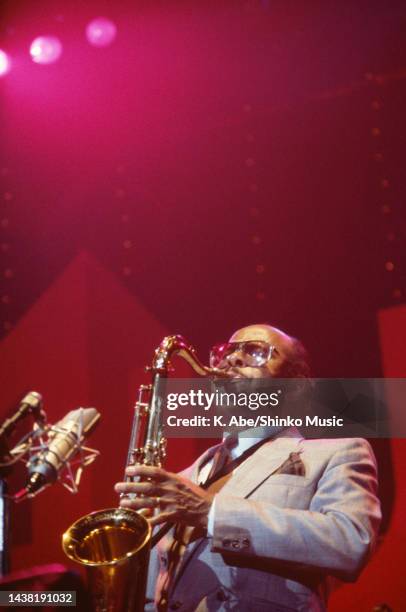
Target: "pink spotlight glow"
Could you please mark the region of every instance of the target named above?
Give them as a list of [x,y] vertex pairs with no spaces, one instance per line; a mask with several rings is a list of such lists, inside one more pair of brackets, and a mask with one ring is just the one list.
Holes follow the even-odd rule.
[[2,50],[0,50],[0,77],[5,75],[9,72],[10,68],[10,61],[8,56],[7,53]]
[[89,22],[86,28],[86,36],[89,43],[97,47],[105,47],[111,44],[116,37],[117,31],[116,25],[109,19],[102,17],[98,17]]
[[33,62],[41,64],[50,64],[56,62],[60,57],[62,53],[62,43],[58,38],[51,36],[40,36],[33,41],[30,47],[30,52]]

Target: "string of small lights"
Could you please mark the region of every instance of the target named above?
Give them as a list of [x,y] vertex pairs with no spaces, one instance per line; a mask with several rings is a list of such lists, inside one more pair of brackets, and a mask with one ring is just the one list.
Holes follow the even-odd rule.
[[122,163],[116,167],[117,181],[117,186],[115,190],[114,196],[119,205],[121,230],[120,235],[121,257],[120,256],[121,266],[121,273],[124,278],[127,278],[131,276],[133,272],[132,265],[132,258],[133,240],[131,236],[131,231],[132,225],[130,222],[131,218],[128,200],[127,188],[124,186],[126,175],[126,165]]
[[0,170],[0,178],[4,187],[1,197],[2,201],[2,205],[0,222],[1,236],[0,246],[2,258],[2,279],[1,288],[2,328],[2,335],[8,334],[12,327],[11,315],[12,299],[12,282],[14,278],[14,271],[11,265],[10,256],[10,214],[14,198],[14,194],[10,187],[10,169],[4,166]]
[[151,207],[156,208],[158,204],[154,195],[139,185],[135,185],[131,178],[132,176],[131,167],[124,163],[120,163],[116,168],[116,185],[114,188],[114,196],[119,213],[119,225],[118,234],[120,254],[119,261],[119,272],[123,279],[129,281],[136,273],[137,257],[140,253],[137,249],[136,232],[140,230],[137,221],[137,208],[141,205],[147,204]]
[[397,223],[398,213],[394,190],[393,179],[391,175],[390,164],[388,160],[390,144],[389,139],[385,131],[385,123],[388,119],[385,109],[384,97],[385,91],[384,85],[387,81],[392,80],[393,75],[381,75],[368,72],[365,77],[371,88],[371,94],[370,104],[372,124],[371,131],[372,150],[371,154],[374,171],[374,183],[380,216],[380,226],[382,230],[383,259],[382,268],[386,276],[384,283],[386,291],[386,296],[392,303],[399,303],[404,297],[404,287],[402,287],[402,263],[398,258],[401,236],[401,224]]
[[250,235],[249,239],[254,252],[255,267],[253,271],[256,277],[255,290],[255,297],[257,301],[262,301],[266,299],[265,284],[265,273],[266,269],[263,252],[264,244],[261,226],[262,217],[259,192],[260,190],[258,178],[257,161],[254,156],[254,147],[256,139],[255,131],[252,126],[252,108],[251,104],[247,103],[243,105],[243,111],[245,115],[245,121],[244,123],[247,127],[244,139],[245,141],[245,156],[244,161],[247,179],[248,200],[249,204],[248,209],[250,221],[249,228]]

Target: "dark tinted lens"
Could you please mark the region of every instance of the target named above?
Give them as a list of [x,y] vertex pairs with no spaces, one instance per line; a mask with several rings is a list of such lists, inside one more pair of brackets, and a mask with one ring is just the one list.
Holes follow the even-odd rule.
[[231,354],[235,349],[234,343],[224,343],[222,344],[215,345],[212,349],[210,353],[210,363],[211,367],[220,367],[227,356]]
[[268,360],[269,352],[269,345],[265,343],[255,342],[249,341],[251,342],[245,342],[243,347],[243,351],[246,356],[247,360],[247,364],[254,366],[259,366],[264,364]]

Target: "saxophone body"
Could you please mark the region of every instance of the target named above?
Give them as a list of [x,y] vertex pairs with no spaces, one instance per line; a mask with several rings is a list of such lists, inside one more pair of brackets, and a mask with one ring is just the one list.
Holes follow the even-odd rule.
[[[90,604],[94,612],[140,612],[144,610],[146,586],[151,538],[151,528],[148,521],[141,512],[125,508],[110,508],[93,512],[79,519],[63,534],[62,547],[67,556],[87,569],[88,592],[91,600]],[[162,466],[166,453],[166,443],[163,433],[163,401],[161,387],[171,368],[171,358],[176,354],[186,360],[196,373],[202,376],[224,376],[223,372],[203,365],[197,357],[194,350],[181,335],[166,336],[156,350],[151,366],[146,369],[152,373],[152,381],[150,385],[140,385],[137,402],[134,407],[134,415],[126,466],[141,465]],[[125,475],[125,480],[130,481],[129,477]]]

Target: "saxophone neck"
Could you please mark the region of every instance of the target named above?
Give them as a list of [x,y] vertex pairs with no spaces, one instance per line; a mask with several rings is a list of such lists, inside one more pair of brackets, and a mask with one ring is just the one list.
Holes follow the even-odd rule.
[[170,370],[171,358],[175,355],[181,356],[192,368],[195,372],[201,376],[206,376],[229,377],[226,373],[216,368],[211,368],[203,364],[197,356],[194,347],[181,335],[171,335],[165,337],[156,349],[151,368],[154,373],[158,373],[165,378]]

